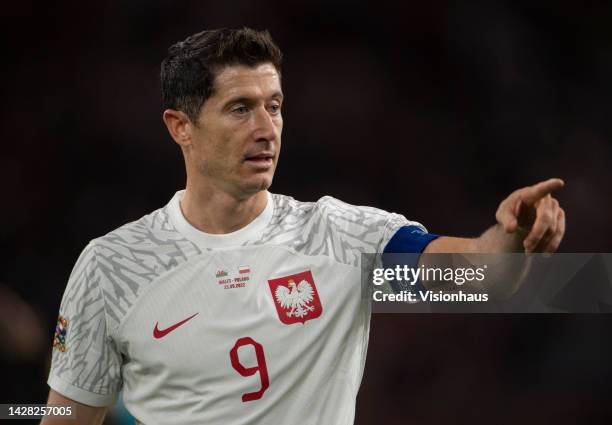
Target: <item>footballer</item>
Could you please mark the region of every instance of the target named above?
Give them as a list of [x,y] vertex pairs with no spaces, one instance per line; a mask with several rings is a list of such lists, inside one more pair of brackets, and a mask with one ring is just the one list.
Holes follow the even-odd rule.
[[484,252],[556,252],[565,231],[565,213],[550,193],[564,185],[555,178],[515,191],[500,204],[495,216],[498,223],[474,239],[430,235],[421,224],[376,208],[350,205],[328,195],[312,203],[269,192],[279,157],[283,126],[282,53],[267,32],[245,28],[202,31],[172,46],[161,67],[163,122],[184,156],[187,179],[185,189],[177,192],[165,206],[90,242],[82,252],[70,276],[61,303],[53,347],[48,405],[75,405],[76,420],[44,419],[42,424],[102,424],[106,412],[123,390],[124,404],[139,424],[307,424],[348,425],[354,422],[356,398],[364,369],[369,331],[370,307],[360,290],[360,261],[362,253],[399,252],[415,253]]

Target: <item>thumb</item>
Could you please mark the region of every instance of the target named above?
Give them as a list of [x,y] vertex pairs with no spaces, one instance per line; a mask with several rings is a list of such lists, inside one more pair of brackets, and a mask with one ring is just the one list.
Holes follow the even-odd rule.
[[510,198],[501,204],[498,210],[497,215],[497,219],[507,233],[513,233],[517,230],[518,226],[518,216],[520,212],[521,208],[521,199],[519,195],[514,198]]

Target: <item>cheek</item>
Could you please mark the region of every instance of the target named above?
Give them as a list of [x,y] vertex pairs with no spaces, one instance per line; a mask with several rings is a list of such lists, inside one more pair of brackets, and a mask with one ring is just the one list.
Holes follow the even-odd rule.
[[282,116],[278,116],[275,122],[279,134],[279,138],[282,132],[283,126],[283,120]]
[[201,161],[206,163],[213,162],[217,162],[228,156],[230,152],[231,140],[228,138],[226,133],[219,131],[212,131],[198,141],[198,153]]
[[233,134],[232,136],[220,138],[215,140],[215,143],[211,144],[205,155],[204,160],[207,164],[218,172],[234,174],[235,173],[239,173],[240,167],[242,165],[245,146],[243,142],[244,138],[240,138],[237,134]]

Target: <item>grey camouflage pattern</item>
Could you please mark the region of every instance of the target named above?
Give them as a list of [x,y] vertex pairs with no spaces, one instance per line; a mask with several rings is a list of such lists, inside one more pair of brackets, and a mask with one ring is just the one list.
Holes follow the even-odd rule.
[[369,253],[380,252],[388,240],[400,227],[410,224],[414,224],[401,215],[390,213],[376,208],[363,206],[354,206],[328,196],[322,198],[317,202],[299,202],[290,197],[282,195],[273,195],[275,200],[275,209],[271,222],[262,236],[255,244],[275,244],[288,246],[305,255],[322,255],[330,257],[338,262],[359,268],[360,253]]
[[60,308],[60,313],[69,320],[65,353],[53,349],[51,373],[79,388],[94,393],[104,395],[117,393],[121,386],[120,368],[121,364],[121,355],[113,340],[112,336],[145,287],[158,277],[192,257],[201,253],[199,248],[176,231],[170,222],[165,207],[144,217],[139,220],[125,225],[102,237],[94,240],[83,251],[70,276]]

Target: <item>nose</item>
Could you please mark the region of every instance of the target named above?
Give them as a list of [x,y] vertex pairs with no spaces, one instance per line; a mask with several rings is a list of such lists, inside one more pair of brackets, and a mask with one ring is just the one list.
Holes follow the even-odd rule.
[[257,108],[254,115],[254,136],[257,141],[274,141],[277,137],[278,129],[278,125],[276,121],[276,117],[271,115],[269,111],[263,106]]

